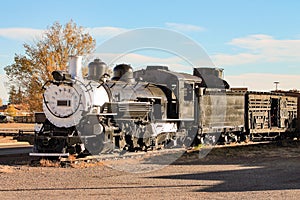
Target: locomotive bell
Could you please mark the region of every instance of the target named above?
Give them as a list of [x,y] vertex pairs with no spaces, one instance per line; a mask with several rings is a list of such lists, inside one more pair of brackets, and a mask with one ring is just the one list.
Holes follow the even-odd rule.
[[107,71],[108,67],[107,67],[106,63],[105,63],[99,59],[95,59],[93,62],[89,63],[88,68],[88,79],[91,80],[99,81],[102,76],[107,73]]
[[120,64],[116,66],[113,71],[114,75],[112,79],[113,80],[118,81],[122,81],[130,83],[134,83],[133,72],[133,70],[131,66],[127,64]]

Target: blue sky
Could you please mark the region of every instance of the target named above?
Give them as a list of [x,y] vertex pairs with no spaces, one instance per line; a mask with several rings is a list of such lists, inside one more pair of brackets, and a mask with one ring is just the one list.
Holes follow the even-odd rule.
[[[300,89],[300,1],[248,0],[228,0],[224,1],[216,0],[205,1],[197,0],[176,1],[138,0],[118,1],[114,0],[108,1],[91,0],[81,1],[57,0],[47,1],[25,0],[21,1],[11,0],[1,1],[0,24],[0,74],[5,74],[3,68],[13,62],[14,53],[23,54],[22,44],[32,42],[32,38],[37,38],[36,34],[50,26],[57,20],[63,25],[71,19],[79,25],[87,28],[96,39],[98,45],[112,36],[121,32],[137,28],[150,27],[164,28],[174,30],[187,36],[201,45],[216,65],[225,69],[225,77],[233,87],[243,86],[253,90],[267,90],[274,89],[273,81],[280,81],[279,89]],[[5,93],[4,86],[0,86],[2,98]],[[139,57],[140,62],[151,58]],[[171,63],[172,59],[167,59],[165,64]],[[127,59],[133,62],[134,57]]]

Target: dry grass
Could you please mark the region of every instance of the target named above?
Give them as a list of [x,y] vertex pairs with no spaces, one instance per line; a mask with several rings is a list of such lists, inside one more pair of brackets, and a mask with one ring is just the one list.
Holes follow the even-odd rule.
[[94,167],[98,166],[102,166],[104,165],[103,163],[98,161],[96,162],[82,162],[84,161],[76,163],[75,162],[70,165],[72,168],[78,168],[76,169],[85,168]]
[[85,168],[93,167],[97,166],[101,166],[105,165],[101,162],[97,161],[86,161],[84,160],[80,161],[76,160],[76,157],[72,155],[71,154],[68,158],[68,161],[65,163],[70,163],[66,165],[60,165],[62,164],[60,161],[56,160],[41,159],[37,165],[37,166],[44,167],[53,167],[57,168],[62,167],[69,167],[78,169]]
[[14,169],[10,166],[0,165],[0,174],[3,173],[13,173],[14,171]]
[[39,163],[41,167],[60,167],[60,163],[58,161],[54,161],[46,159],[41,159]]
[[75,168],[85,168],[97,166],[103,166],[103,163],[98,161],[83,160],[79,161],[77,160],[76,162],[76,156],[72,155],[71,154],[68,158],[68,162],[70,162],[70,167]]

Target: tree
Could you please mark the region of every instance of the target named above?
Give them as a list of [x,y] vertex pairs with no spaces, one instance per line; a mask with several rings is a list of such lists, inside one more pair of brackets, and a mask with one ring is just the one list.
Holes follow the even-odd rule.
[[5,111],[7,115],[12,117],[16,116],[17,111],[13,104],[9,104],[6,110]]
[[20,86],[18,91],[17,92],[14,85],[11,85],[9,93],[9,102],[12,104],[21,104],[23,101],[23,91],[22,93]]
[[94,51],[96,42],[82,27],[78,27],[72,20],[63,26],[58,22],[55,23],[45,31],[41,39],[32,45],[26,43],[23,45],[25,50],[25,55],[15,55],[14,59],[14,63],[6,67],[5,68],[6,73],[12,83],[22,89],[23,93],[23,100],[27,102],[31,111],[42,111],[42,87],[46,81],[52,79],[51,71],[58,70],[66,70],[69,56],[71,55],[75,56],[80,55],[85,57]]
[[16,90],[14,85],[13,84],[10,88],[9,95],[9,102],[11,103],[15,103],[16,95]]
[[21,104],[23,101],[23,91],[22,93],[21,88],[20,86],[17,93],[16,94],[16,98],[15,96],[16,99],[14,104]]

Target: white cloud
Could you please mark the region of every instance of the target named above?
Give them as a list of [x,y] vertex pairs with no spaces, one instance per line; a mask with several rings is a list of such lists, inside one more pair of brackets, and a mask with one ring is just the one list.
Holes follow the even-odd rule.
[[232,87],[246,87],[250,90],[259,91],[267,91],[274,90],[275,86],[274,81],[279,81],[278,89],[283,90],[289,90],[296,89],[300,90],[300,75],[289,75],[273,74],[253,73],[247,73],[245,74],[236,75],[230,76],[225,76],[225,80],[227,80],[231,86]]
[[5,75],[1,75],[0,73],[0,97],[2,100],[4,104],[7,100],[8,102],[8,91],[6,87],[5,82],[7,82],[8,81]]
[[[17,27],[13,27],[15,28],[0,28],[0,37],[8,38],[10,39],[22,41],[27,40],[25,41],[30,40],[41,37],[41,36],[45,30],[41,29],[25,28]],[[117,27],[112,27],[106,26],[108,27],[88,27],[84,29],[93,36],[97,38],[106,39],[129,30],[129,29]],[[185,32],[198,31],[202,31],[205,29],[202,27],[188,24],[170,23],[166,23],[165,25],[169,28],[180,31]]]
[[93,57],[97,57],[104,61],[105,62],[111,67],[113,67],[117,64],[124,63],[129,64],[136,69],[147,66],[148,65],[161,65],[168,66],[170,70],[175,71],[187,72],[191,72],[192,70],[192,66],[190,66],[181,58],[177,56],[171,56],[163,58],[160,58],[152,56],[148,56],[136,53],[129,53],[124,55],[120,54],[106,53],[102,53],[100,54],[94,54]]
[[[33,39],[37,39],[41,38],[42,35],[45,30],[40,29],[24,28],[4,28],[0,29],[0,37],[21,41],[32,41]],[[84,29],[94,37],[100,39],[106,39],[108,38],[124,32],[128,30],[127,29],[115,27],[94,27]]]
[[205,30],[205,28],[198,26],[189,24],[173,23],[168,22],[164,24],[167,26],[165,27],[167,27],[174,30],[182,32],[200,32]]
[[128,30],[127,29],[116,27],[95,27],[91,28],[86,28],[86,31],[92,35],[93,37],[102,39],[106,39],[119,34],[124,32]]
[[232,55],[228,54],[220,54],[214,55],[212,56],[212,60],[215,62],[217,66],[223,66],[238,65],[250,63],[253,63],[261,59],[262,57],[262,55],[253,54],[249,53],[240,53]]
[[261,62],[267,62],[271,63],[278,62],[299,62],[300,60],[299,51],[300,53],[300,40],[292,40],[288,39],[284,40],[280,40],[276,39],[269,35],[258,34],[260,35],[251,35],[246,37],[240,38],[236,38],[230,41],[228,44],[239,48],[240,52],[235,54],[230,54],[222,53],[213,55],[212,58],[217,65],[222,66],[237,65],[250,63]]
[[39,29],[25,28],[1,28],[0,31],[0,37],[8,38],[10,39],[22,41],[30,41],[34,39],[40,38],[44,30]]
[[[284,90],[289,90],[296,89],[300,90],[300,75],[288,75],[265,73],[245,73],[245,74],[227,76],[223,77],[230,83],[231,87],[246,87],[250,90],[259,91],[269,91],[275,89],[274,81],[280,81],[278,88]],[[111,67],[113,67],[117,64],[124,63],[129,64],[135,69],[139,69],[148,65],[163,65],[168,66],[170,70],[174,71],[192,73],[192,69],[193,67],[184,62],[184,60],[179,57],[175,56],[171,56],[163,58],[135,53],[131,53],[124,55],[120,57],[120,54],[114,54],[96,54],[92,56],[100,58],[105,62]],[[243,56],[247,58],[247,55]],[[112,61],[112,63],[108,62]]]

